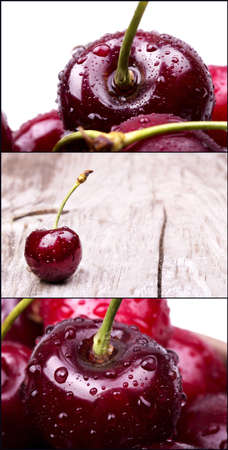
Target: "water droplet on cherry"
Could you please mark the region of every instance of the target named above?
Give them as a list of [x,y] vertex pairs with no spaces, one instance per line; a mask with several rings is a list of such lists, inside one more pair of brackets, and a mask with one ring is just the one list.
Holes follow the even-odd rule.
[[56,381],[60,384],[64,383],[66,380],[68,376],[68,371],[65,367],[61,367],[59,368],[55,371],[55,372],[54,376]]
[[157,360],[156,358],[151,356],[147,358],[142,361],[141,366],[144,370],[149,371],[154,371],[156,369],[157,365]]

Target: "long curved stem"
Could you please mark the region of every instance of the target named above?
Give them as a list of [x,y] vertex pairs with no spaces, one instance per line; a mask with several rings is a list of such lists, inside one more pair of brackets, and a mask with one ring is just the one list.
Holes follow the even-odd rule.
[[129,59],[132,43],[136,33],[137,29],[142,17],[148,3],[148,1],[139,1],[138,5],[136,9],[133,17],[125,33],[122,45],[120,51],[118,60],[117,69],[115,75],[115,84],[121,89],[131,85],[134,80],[132,80],[131,74],[128,68],[129,64]]
[[94,356],[98,358],[103,357],[110,354],[109,353],[110,343],[111,331],[114,319],[122,301],[122,299],[112,299],[109,306],[104,319],[102,325],[94,337],[93,344],[93,352]]
[[75,184],[68,193],[61,204],[56,217],[56,218],[53,229],[54,228],[55,230],[58,226],[59,219],[65,205],[67,201],[72,194],[80,185],[81,184],[86,181],[86,180],[89,175],[89,174],[93,172],[92,170],[87,170],[80,175],[79,176]]
[[14,322],[21,313],[36,299],[32,299],[24,298],[18,303],[6,318],[3,323],[2,325],[1,332],[1,340],[3,340],[10,329]]
[[[83,134],[79,131],[66,136],[59,141],[55,146],[52,151],[61,151],[70,143],[76,142],[81,139],[83,139],[85,134],[94,142],[94,146],[93,151],[103,151],[107,149],[105,143],[109,145],[109,150],[114,151],[119,151],[131,144],[150,137],[153,137],[164,134],[190,130],[218,130],[227,131],[227,121],[192,121],[190,122],[181,122],[164,124],[150,127],[126,133],[116,132],[105,133],[94,130],[84,130]],[[104,142],[104,146],[96,146],[96,143],[99,138],[102,138]]]

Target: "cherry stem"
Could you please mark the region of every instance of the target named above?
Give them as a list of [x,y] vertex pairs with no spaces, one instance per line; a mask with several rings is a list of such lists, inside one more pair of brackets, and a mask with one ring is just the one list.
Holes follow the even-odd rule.
[[81,174],[79,175],[75,184],[68,193],[64,199],[58,211],[56,219],[53,227],[55,230],[58,226],[59,219],[65,205],[67,201],[71,195],[81,184],[85,182],[87,178],[93,171],[94,170],[86,170]]
[[[63,150],[67,145],[78,142],[77,140],[83,139],[85,133],[94,143],[93,151],[100,151],[107,150],[107,146],[111,147],[111,151],[119,151],[131,144],[147,138],[169,133],[173,133],[190,130],[218,130],[227,131],[227,122],[223,121],[193,121],[189,122],[181,122],[158,125],[126,133],[114,131],[109,133],[105,133],[94,130],[84,130],[83,135],[80,131],[69,134],[58,141],[52,151],[55,152]],[[95,145],[101,137],[104,145]]]
[[1,334],[1,340],[3,340],[10,329],[14,322],[21,313],[36,299],[32,299],[24,298],[17,304],[9,314],[4,321],[2,325]]
[[130,86],[134,84],[134,77],[131,72],[128,68],[129,64],[129,59],[132,43],[136,33],[137,29],[142,17],[148,3],[148,1],[139,1],[139,2],[129,26],[126,31],[124,37],[121,47],[118,60],[117,68],[114,80],[116,85],[121,89],[125,89]]
[[110,303],[102,324],[102,325],[94,337],[93,342],[93,354],[98,361],[99,359],[102,363],[112,352],[112,347],[110,343],[111,333],[113,322],[116,314],[120,306],[122,299],[112,299]]

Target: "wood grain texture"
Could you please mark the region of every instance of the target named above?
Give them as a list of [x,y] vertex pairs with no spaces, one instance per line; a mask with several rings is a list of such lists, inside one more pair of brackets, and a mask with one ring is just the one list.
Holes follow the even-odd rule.
[[[227,155],[219,154],[80,154],[2,154],[2,293],[4,297],[22,296],[53,297],[140,297],[161,295],[165,297],[226,297],[227,290],[226,210],[227,206],[226,183],[226,167]],[[66,212],[60,220],[60,226],[66,225],[72,228],[79,234],[83,249],[83,259],[75,275],[63,284],[53,285],[42,282],[25,267],[24,248],[26,236],[34,229],[52,227],[55,217],[55,211],[78,175],[85,169],[93,169],[94,173],[88,179],[72,196],[66,206]]]

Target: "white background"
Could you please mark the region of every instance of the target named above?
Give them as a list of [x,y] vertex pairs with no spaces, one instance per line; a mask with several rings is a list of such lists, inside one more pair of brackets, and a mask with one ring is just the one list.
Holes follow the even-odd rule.
[[[70,58],[73,47],[80,44],[85,44],[99,38],[104,34],[124,30],[128,25],[138,2],[132,1],[91,1],[3,1],[2,6],[2,109],[6,112],[10,126],[14,129],[18,128],[20,124],[40,113],[44,113],[56,107],[55,101],[57,89],[58,75]],[[148,31],[155,30],[161,33],[167,33],[182,39],[196,49],[206,64],[226,65],[227,20],[226,7],[226,1],[153,1],[148,5],[139,27]]]
[[168,302],[170,308],[171,322],[173,325],[215,338],[220,340],[227,341],[227,299],[169,299]]

